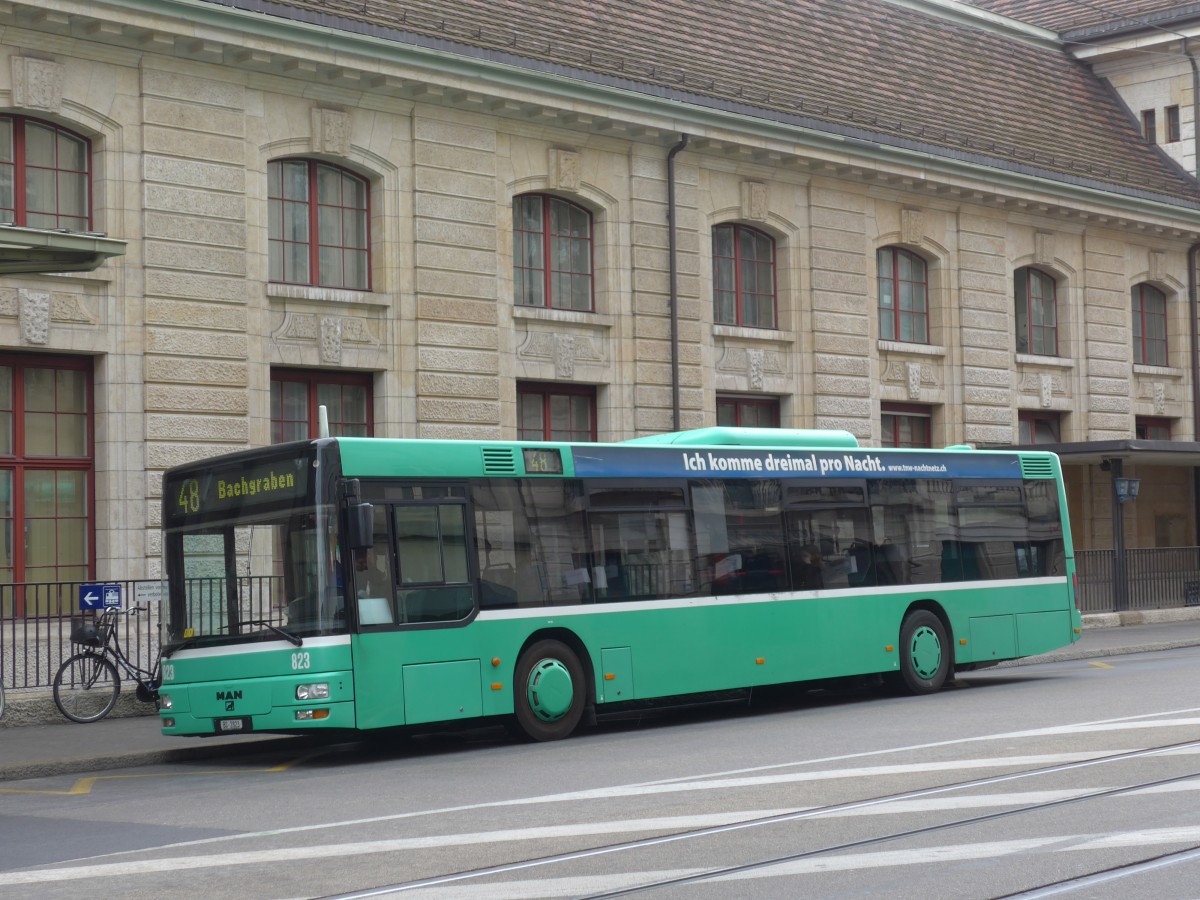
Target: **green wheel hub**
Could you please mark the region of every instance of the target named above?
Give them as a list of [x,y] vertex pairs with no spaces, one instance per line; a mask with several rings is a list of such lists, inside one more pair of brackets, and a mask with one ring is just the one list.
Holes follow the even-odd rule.
[[910,658],[914,672],[921,678],[928,680],[932,679],[937,673],[941,665],[943,652],[941,641],[934,630],[926,626],[922,626],[914,631],[909,649]]
[[570,711],[574,695],[574,687],[570,671],[563,663],[555,659],[543,659],[533,666],[530,672],[527,688],[527,699],[529,707],[539,719],[549,722],[561,719]]

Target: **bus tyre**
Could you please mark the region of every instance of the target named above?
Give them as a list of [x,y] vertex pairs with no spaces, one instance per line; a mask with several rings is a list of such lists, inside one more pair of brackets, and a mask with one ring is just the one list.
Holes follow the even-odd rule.
[[911,694],[924,694],[936,692],[943,686],[949,674],[951,661],[951,649],[942,621],[932,612],[919,608],[908,614],[902,622],[900,634],[900,672],[902,687]]
[[541,640],[529,647],[519,659],[514,676],[514,701],[516,722],[522,734],[535,741],[546,741],[562,739],[570,735],[581,720],[586,700],[586,690],[583,667],[575,653],[563,643],[555,640]]

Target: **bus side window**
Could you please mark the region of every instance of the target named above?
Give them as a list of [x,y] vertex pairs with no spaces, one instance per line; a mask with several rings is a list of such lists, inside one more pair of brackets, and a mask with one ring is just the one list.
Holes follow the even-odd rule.
[[402,622],[434,622],[459,620],[469,615],[474,606],[473,593],[468,574],[464,504],[456,503],[396,505],[394,515],[399,571],[398,605]]

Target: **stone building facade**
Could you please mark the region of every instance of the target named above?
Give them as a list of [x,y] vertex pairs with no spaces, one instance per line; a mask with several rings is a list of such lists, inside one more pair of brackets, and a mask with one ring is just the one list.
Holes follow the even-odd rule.
[[[370,433],[393,437],[512,438],[522,432],[522,392],[584,397],[600,441],[715,423],[719,408],[768,412],[784,427],[844,428],[869,446],[888,442],[897,419],[924,422],[930,444],[1011,445],[1052,420],[1062,442],[1128,439],[1140,421],[1169,423],[1171,440],[1195,441],[1195,317],[1188,298],[1189,253],[1200,238],[1200,192],[1165,159],[1137,157],[1135,127],[1113,124],[1124,157],[1097,162],[1129,174],[1110,183],[1062,158],[1050,168],[995,163],[982,151],[875,138],[840,121],[825,129],[722,102],[709,107],[611,78],[575,78],[571,71],[476,45],[468,29],[433,40],[437,26],[404,19],[411,41],[357,26],[348,3],[148,2],[141,0],[0,0],[0,113],[19,123],[48,123],[88,142],[91,230],[128,242],[126,254],[89,273],[9,276],[0,286],[0,364],[28,374],[50,364],[83,367],[89,386],[86,457],[70,463],[87,476],[86,573],[60,554],[57,580],[157,576],[162,471],[184,461],[269,443],[280,432],[282,385],[348,384],[364,392]],[[365,186],[370,283],[351,288],[273,279],[271,165],[286,159],[328,167]],[[563,199],[589,220],[590,302],[584,309],[518,303],[514,202],[528,196]],[[764,238],[771,251],[774,306],[771,328],[717,321],[713,233],[724,225]],[[976,28],[994,51],[1033,52],[1057,66],[1066,55],[1038,31],[935,2],[887,5],[897,31]],[[880,252],[918,259],[925,269],[927,333],[920,341],[884,332]],[[1033,353],[1018,348],[1013,279],[1031,268],[1049,278],[1057,298],[1056,351]],[[1144,284],[1165,298],[1166,358],[1137,364],[1131,294]],[[1179,506],[1182,542],[1196,542],[1189,482],[1164,485],[1159,503]],[[22,513],[74,521],[60,492],[58,512],[36,513],[29,493]],[[42,457],[26,452],[14,477],[27,479]],[[29,417],[15,426],[27,438],[46,423]],[[1072,482],[1084,510],[1089,475]],[[1073,115],[1094,116],[1099,93]]]

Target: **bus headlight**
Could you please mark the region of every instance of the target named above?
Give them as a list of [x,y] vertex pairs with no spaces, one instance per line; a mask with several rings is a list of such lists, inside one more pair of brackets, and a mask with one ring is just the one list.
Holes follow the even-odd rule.
[[297,700],[328,699],[330,695],[328,683],[316,683],[312,684],[301,684],[296,686],[295,696]]
[[159,694],[159,709],[173,709],[173,703],[170,696],[166,694]]

